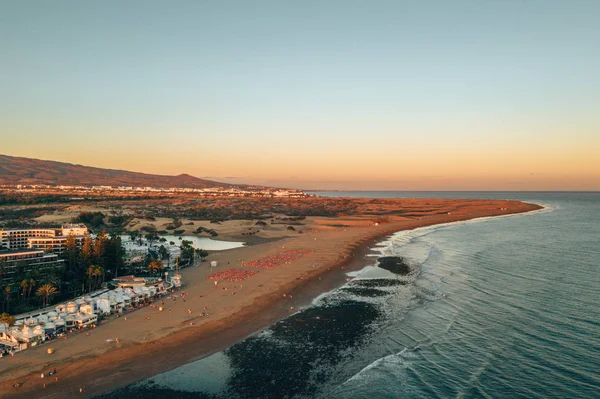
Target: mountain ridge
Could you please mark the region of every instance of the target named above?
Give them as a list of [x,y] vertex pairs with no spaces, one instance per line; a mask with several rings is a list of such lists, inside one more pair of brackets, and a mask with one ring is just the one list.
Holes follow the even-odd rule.
[[219,182],[198,178],[185,173],[174,176],[143,173],[117,169],[109,169],[63,162],[23,157],[18,157],[0,154],[0,184],[19,184],[56,186],[61,185],[86,186],[112,186],[170,188],[202,188],[225,187],[242,187],[247,186]]

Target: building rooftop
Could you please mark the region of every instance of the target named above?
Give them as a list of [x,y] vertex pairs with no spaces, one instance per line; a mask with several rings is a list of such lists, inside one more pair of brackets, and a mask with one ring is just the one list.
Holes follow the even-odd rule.
[[86,228],[88,227],[84,224],[80,223],[66,223],[61,226],[63,229],[72,228]]

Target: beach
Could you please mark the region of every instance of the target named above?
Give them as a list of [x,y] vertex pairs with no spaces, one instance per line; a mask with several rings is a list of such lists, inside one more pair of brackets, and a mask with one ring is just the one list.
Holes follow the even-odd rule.
[[[397,231],[442,223],[537,210],[540,206],[516,201],[486,200],[405,199],[403,204],[413,211],[405,216],[392,215],[380,220],[373,215],[328,218],[312,217],[301,227],[302,231],[282,229],[280,236],[271,236],[250,246],[212,253],[200,267],[182,270],[183,287],[174,293],[177,299],[166,298],[163,305],[158,301],[155,307],[148,307],[108,320],[86,334],[69,335],[67,339],[53,341],[0,361],[0,397],[31,397],[94,396],[171,369],[221,350],[289,315],[308,303],[319,294],[346,282],[346,272],[362,268],[368,261],[364,256],[375,242]],[[226,281],[207,278],[210,274],[229,270],[234,274],[251,270],[259,272],[242,281]],[[57,369],[58,382],[53,378],[40,378],[40,373]],[[223,239],[240,237],[233,229],[230,236]],[[218,261],[218,266],[212,269],[209,261]],[[46,349],[52,347],[55,354],[47,355]],[[239,223],[239,229],[246,229],[248,224]],[[278,266],[277,259],[289,259],[284,262]],[[23,385],[14,389],[15,381]],[[186,293],[185,302],[180,293]],[[251,264],[264,267],[247,267]],[[266,258],[267,262],[255,263]]]

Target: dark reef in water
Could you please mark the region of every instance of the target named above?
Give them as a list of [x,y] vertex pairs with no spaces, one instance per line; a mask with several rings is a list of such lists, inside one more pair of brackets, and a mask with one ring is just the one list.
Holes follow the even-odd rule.
[[377,307],[367,303],[355,301],[345,301],[310,308],[291,316],[271,327],[268,334],[261,334],[249,338],[224,351],[230,361],[232,375],[229,381],[224,397],[242,398],[257,397],[263,398],[310,397],[316,394],[319,386],[328,379],[331,368],[348,356],[347,350],[361,344],[370,334],[370,324],[380,317],[380,311]]
[[406,275],[411,272],[411,268],[402,257],[394,256],[387,256],[385,257],[380,257],[378,260],[379,262],[377,266],[398,275]]
[[209,399],[216,398],[216,396],[207,394],[200,392],[190,392],[182,391],[161,387],[137,387],[130,386],[113,391],[107,394],[94,397],[98,399],[113,399],[132,398],[155,399],[162,399],[166,398],[173,399]]
[[407,282],[405,281],[393,279],[360,279],[356,280],[352,280],[349,284],[349,286],[354,287],[382,288],[385,287],[393,287],[407,284]]
[[382,296],[391,295],[391,292],[374,288],[362,287],[346,287],[341,290],[355,295],[363,297],[378,297]]
[[[167,398],[172,399],[205,398],[281,398],[316,397],[324,383],[330,379],[332,371],[338,364],[351,358],[354,348],[362,346],[371,336],[374,326],[383,316],[381,308],[377,305],[359,300],[343,299],[338,296],[331,296],[323,299],[319,304],[292,315],[270,327],[262,333],[252,336],[234,345],[223,352],[229,361],[230,375],[223,390],[216,395],[206,394],[199,385],[198,391],[192,393],[146,384],[140,387],[132,386],[117,390],[100,398],[113,399],[125,397],[138,398]],[[343,290],[357,290],[358,295],[367,296],[389,295],[389,292],[368,286],[375,284],[386,286],[398,285],[398,281],[388,279],[365,282]]]

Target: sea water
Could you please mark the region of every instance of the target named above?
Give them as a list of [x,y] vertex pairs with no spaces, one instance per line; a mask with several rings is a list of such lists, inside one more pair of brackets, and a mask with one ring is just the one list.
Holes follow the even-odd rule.
[[215,355],[143,381],[112,394],[178,398],[196,397],[267,398],[292,397],[361,398],[600,398],[600,193],[403,193],[335,192],[338,196],[490,198],[512,198],[542,204],[546,209],[526,214],[470,221],[400,232],[374,247],[377,254],[402,257],[411,267],[410,274],[399,276],[373,265],[351,275],[352,280],[342,287],[315,299],[312,305]]

